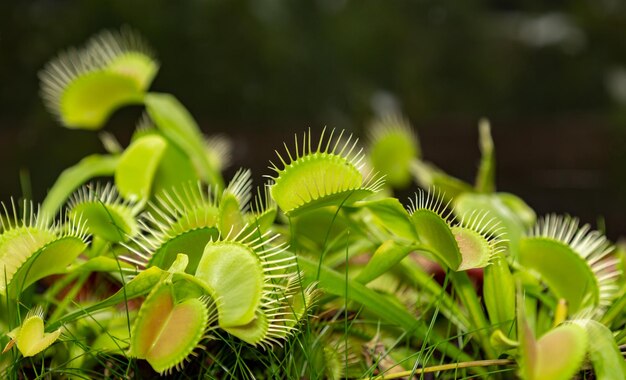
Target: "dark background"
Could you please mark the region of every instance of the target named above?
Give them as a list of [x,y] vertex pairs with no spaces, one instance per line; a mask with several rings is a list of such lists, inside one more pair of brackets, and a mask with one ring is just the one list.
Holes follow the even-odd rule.
[[[376,112],[397,108],[407,116],[419,133],[425,158],[460,178],[472,181],[479,157],[476,126],[479,117],[490,117],[497,149],[499,190],[516,192],[540,213],[567,212],[595,225],[603,216],[609,236],[614,239],[626,234],[626,2],[615,0],[575,1],[437,1],[373,1],[189,0],[185,1],[121,0],[116,1],[0,0],[0,201],[23,195],[19,176],[39,202],[61,171],[88,154],[102,149],[96,133],[62,128],[45,111],[38,95],[37,71],[62,48],[81,45],[99,30],[129,25],[144,35],[157,53],[162,68],[151,89],[175,94],[191,111],[207,134],[226,133],[235,143],[233,167],[251,166],[258,184],[281,142],[310,127],[314,132],[325,126],[347,129],[359,135]],[[126,143],[142,109],[128,107],[116,113],[105,128]]]

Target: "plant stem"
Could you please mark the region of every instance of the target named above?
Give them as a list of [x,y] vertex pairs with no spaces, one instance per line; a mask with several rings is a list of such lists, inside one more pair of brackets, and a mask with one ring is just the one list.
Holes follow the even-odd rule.
[[461,301],[466,308],[478,338],[485,353],[488,358],[493,359],[497,357],[495,352],[489,341],[489,335],[490,327],[477,295],[476,290],[468,276],[467,272],[461,272],[449,271],[450,278]]
[[481,367],[495,366],[510,365],[516,363],[512,360],[508,359],[496,359],[492,360],[484,360],[455,363],[446,364],[422,368],[418,368],[414,370],[395,373],[388,375],[383,375],[361,379],[376,380],[396,379],[427,373],[458,369],[462,368]]
[[52,315],[50,316],[49,321],[56,321],[65,311],[70,302],[73,302],[76,296],[82,288],[84,284],[89,276],[89,272],[85,272],[80,274],[74,285],[70,291],[64,296],[62,301],[58,305]]
[[407,259],[405,258],[400,264],[403,272],[410,280],[412,284],[416,284],[422,289],[441,302],[440,308],[443,314],[455,324],[463,330],[467,331],[471,323],[464,313],[460,309],[455,300],[433,279],[433,275],[427,273],[414,261],[410,257]]

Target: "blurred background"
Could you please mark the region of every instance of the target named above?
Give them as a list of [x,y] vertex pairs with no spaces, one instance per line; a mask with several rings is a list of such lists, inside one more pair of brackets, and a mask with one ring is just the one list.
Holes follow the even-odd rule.
[[[80,45],[99,30],[129,25],[147,38],[162,65],[152,90],[173,93],[187,106],[207,134],[225,133],[233,139],[235,149],[230,173],[240,166],[252,167],[257,185],[282,142],[310,127],[315,132],[326,126],[348,130],[362,137],[369,121],[379,113],[396,110],[405,114],[419,134],[425,159],[458,177],[472,182],[478,164],[477,123],[482,116],[491,120],[498,162],[498,190],[517,193],[541,214],[548,212],[567,212],[595,225],[605,226],[611,239],[626,235],[626,2],[619,0],[573,1],[550,1],[334,0],[251,0],[125,1],[2,0],[0,10],[0,201],[22,196],[24,188],[39,202],[62,170],[88,154],[103,151],[97,133],[64,129],[46,112],[39,97],[37,73],[59,50]],[[126,145],[142,109],[126,108],[116,113],[105,128]]]

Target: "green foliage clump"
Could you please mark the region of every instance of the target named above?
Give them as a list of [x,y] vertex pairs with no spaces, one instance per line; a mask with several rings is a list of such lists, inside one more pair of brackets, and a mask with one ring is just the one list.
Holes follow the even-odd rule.
[[[229,158],[223,136],[207,143],[190,113],[171,95],[148,92],[159,65],[139,37],[127,30],[96,36],[83,50],[70,50],[49,64],[41,76],[45,103],[62,124],[71,128],[100,129],[117,107],[139,103],[147,109],[129,145],[123,149],[110,135],[104,141],[107,154],[89,156],[61,174],[38,210],[29,202],[5,208],[0,221],[0,341],[5,347],[0,358],[0,376],[10,378],[59,376],[76,377],[146,377],[153,373],[218,378],[395,378],[435,372],[442,378],[508,378],[514,373],[527,380],[591,374],[600,379],[625,378],[626,369],[620,348],[626,341],[626,284],[622,271],[625,255],[601,233],[569,216],[549,215],[540,219],[524,201],[513,194],[496,192],[494,147],[487,121],[480,121],[481,161],[474,186],[454,178],[422,159],[418,137],[403,118],[391,115],[373,123],[367,150],[358,146],[358,140],[341,132],[314,141],[311,131],[279,158],[281,165],[270,165],[274,172],[253,196],[252,172],[241,168],[229,182],[220,174]],[[414,181],[424,186],[406,207],[390,193]]]

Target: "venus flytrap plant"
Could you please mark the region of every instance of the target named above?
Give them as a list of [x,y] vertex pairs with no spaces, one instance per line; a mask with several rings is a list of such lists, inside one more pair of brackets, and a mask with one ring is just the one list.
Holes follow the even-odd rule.
[[[135,321],[131,333],[129,356],[147,360],[154,370],[162,374],[170,372],[174,369],[180,370],[196,348],[202,348],[200,342],[210,328],[217,314],[215,308],[211,306],[213,302],[210,297],[202,295],[200,290],[184,286],[184,282],[174,282],[170,277],[159,283],[150,293],[143,304]],[[184,271],[183,267],[176,271]]]
[[455,270],[459,269],[463,259],[449,221],[450,213],[446,210],[447,204],[443,204],[444,197],[441,192],[436,194],[434,189],[432,197],[430,189],[427,194],[420,190],[409,209],[410,216],[420,242],[426,247],[427,252],[436,256],[438,260],[448,268]]
[[12,339],[3,350],[3,354],[9,350],[15,345],[21,354],[25,357],[35,356],[43,351],[55,342],[61,336],[62,328],[49,333],[44,333],[44,310],[40,307],[35,307],[29,311],[20,325],[7,334]]
[[[68,196],[83,184],[96,177],[114,175],[121,195],[129,199],[146,202],[155,193],[171,187],[180,181],[201,179],[221,187],[223,183],[219,170],[226,160],[220,155],[228,153],[227,145],[221,140],[205,143],[197,125],[182,105],[169,95],[147,93],[148,88],[158,69],[158,64],[152,56],[151,50],[140,37],[128,29],[119,31],[105,31],[92,39],[85,48],[69,50],[50,62],[40,74],[42,97],[50,112],[56,116],[63,125],[72,128],[101,129],[112,112],[122,106],[130,104],[144,104],[158,132],[133,144],[124,152],[90,156],[65,171],[51,189],[43,204],[44,213],[51,219],[58,213]],[[145,170],[146,161],[150,170]]]
[[[90,156],[63,172],[36,213],[32,205],[5,207],[0,220],[0,331],[4,344],[11,341],[28,361],[6,351],[0,358],[0,377],[64,375],[82,377],[105,370],[117,378],[150,376],[149,366],[134,363],[143,359],[158,374],[185,371],[180,376],[229,377],[357,377],[381,374],[385,378],[409,377],[419,373],[438,372],[441,378],[494,377],[494,372],[517,370],[523,379],[566,378],[591,371],[600,379],[624,378],[623,358],[617,345],[626,342],[623,310],[625,282],[607,239],[572,219],[549,216],[527,235],[536,218],[533,210],[513,194],[495,192],[495,151],[488,121],[479,122],[480,165],[474,185],[457,179],[421,159],[419,140],[406,119],[396,115],[372,122],[367,151],[359,148],[357,139],[338,131],[323,132],[315,144],[311,131],[295,139],[295,146],[279,154],[268,183],[259,188],[252,202],[252,172],[240,169],[226,186],[220,172],[228,163],[229,147],[223,138],[207,140],[188,111],[172,95],[147,92],[158,66],[145,43],[129,31],[101,33],[81,49],[63,53],[40,73],[46,107],[68,128],[100,129],[118,107],[140,103],[147,109],[126,149],[111,136],[102,139],[108,154]],[[392,188],[406,186],[412,178],[430,190],[418,192],[408,208],[392,195]],[[42,304],[51,313],[18,317],[26,308]],[[67,333],[54,350],[37,355],[58,338],[62,327]],[[105,279],[104,291],[90,285],[93,278]],[[111,181],[84,185],[97,177],[109,177]],[[482,299],[474,286],[482,273]],[[61,275],[51,287],[47,285],[52,273]],[[443,281],[432,272],[445,272]],[[374,169],[364,174],[366,163]]]
[[150,49],[137,34],[127,28],[119,32],[106,31],[94,37],[81,49],[71,49],[62,53],[54,60],[49,63],[40,74],[42,96],[49,111],[56,116],[62,125],[71,128],[100,129],[112,112],[122,105],[141,103],[147,89],[158,70],[158,64],[154,59]]
[[276,203],[270,195],[270,184],[268,183],[261,188],[257,188],[257,193],[254,198],[254,201],[251,203],[249,212],[245,214],[244,218],[248,229],[255,229],[262,234],[271,230],[277,217],[278,211]]
[[368,155],[372,165],[379,173],[383,174],[388,185],[398,188],[407,187],[411,181],[410,165],[412,161],[420,156],[420,148],[418,138],[408,121],[399,115],[388,115],[372,122],[368,129],[369,150]]
[[249,209],[250,205],[252,182],[250,170],[240,170],[235,175],[223,193],[219,203],[218,223],[218,227],[223,235],[238,235],[246,226],[246,220],[245,216]]
[[241,170],[233,179],[227,188],[219,196],[217,188],[204,189],[200,183],[194,185],[187,183],[160,194],[140,222],[143,233],[135,242],[138,246],[136,257],[129,260],[144,266],[155,265],[167,268],[173,261],[178,253],[183,252],[189,256],[190,263],[188,267],[189,273],[194,273],[206,245],[210,240],[239,231],[245,226],[244,216],[250,197],[251,180],[249,171]]
[[131,144],[122,154],[115,170],[115,182],[120,191],[121,195],[130,200],[146,202],[150,197],[152,184],[159,164],[167,146],[167,141],[163,138],[157,135],[146,135],[135,140]]
[[570,379],[579,369],[585,357],[588,341],[588,334],[579,324],[571,323],[560,324],[537,339],[527,323],[523,297],[520,289],[517,294],[517,313],[518,335],[520,341],[519,360],[520,369],[519,374],[522,379],[529,380],[550,378],[551,379]]
[[89,233],[95,237],[101,238],[107,241],[117,243],[126,241],[139,233],[139,226],[136,220],[136,217],[140,210],[137,204],[122,199],[113,185],[110,182],[103,186],[98,183],[90,186],[84,186],[72,196],[68,202],[68,212],[70,216],[75,218],[82,217],[85,221],[86,227]]
[[282,169],[272,163],[272,168],[276,173],[276,177],[269,177],[275,182],[271,187],[271,195],[282,210],[289,216],[295,216],[306,211],[325,206],[348,205],[375,193],[382,186],[382,179],[374,175],[370,174],[364,177],[360,170],[363,164],[364,156],[361,150],[356,150],[358,140],[352,141],[352,135],[342,142],[343,131],[334,139],[334,129],[325,141],[323,131],[316,148],[312,149],[312,138],[311,133],[303,135],[301,147],[295,135],[295,152],[291,152],[285,143],[285,148],[288,159],[287,161],[277,152],[279,158],[282,164]]
[[10,298],[18,297],[21,292],[41,278],[58,273],[63,273],[68,265],[86,249],[88,236],[85,224],[79,217],[65,214],[61,223],[52,223],[35,211],[33,204],[24,201],[20,217],[16,205],[12,202],[12,213],[3,203],[4,217],[0,219],[2,226],[2,232],[0,236],[0,293]]
[[[616,281],[621,274],[615,267],[617,260],[608,255],[612,252],[611,244],[603,235],[596,231],[592,231],[588,225],[580,227],[577,219],[553,215],[549,215],[540,220],[527,237],[520,241],[519,264],[537,274],[548,286],[555,296],[566,299],[570,316],[588,308],[592,309],[594,314],[601,316],[613,299],[618,288]],[[576,282],[572,283],[571,278],[577,278]]]
[[221,189],[223,186],[223,180],[219,170],[220,160],[211,160],[212,155],[219,154],[219,151],[207,152],[207,148],[215,147],[215,145],[205,143],[203,136],[196,122],[191,115],[179,101],[171,95],[167,94],[153,93],[148,93],[145,98],[146,111],[153,122],[157,129],[177,147],[186,153],[198,172],[201,180],[214,185]]
[[463,270],[488,267],[487,266],[492,264],[494,257],[502,254],[505,249],[504,244],[506,242],[504,228],[499,223],[495,217],[492,217],[489,211],[476,211],[476,210],[462,218],[458,225],[451,228],[453,234],[461,252],[462,260],[458,270]]
[[459,223],[455,225],[450,222],[451,213],[443,203],[444,196],[439,192],[435,194],[436,190],[431,193],[420,191],[410,206],[409,212],[419,239],[418,245],[427,252],[432,254],[447,267],[454,271],[464,271],[469,269],[482,268],[490,264],[493,257],[501,252],[503,228],[498,226],[497,218],[491,216],[488,211],[474,212],[463,217]]
[[254,232],[250,235],[209,242],[206,246],[201,260],[194,276],[206,282],[214,292],[219,316],[219,326],[228,332],[253,345],[259,344],[269,346],[280,341],[291,334],[296,323],[303,315],[312,298],[311,289],[303,290],[304,299],[300,302],[299,275],[295,270],[296,262],[294,256],[285,250],[285,245],[272,246],[270,242],[279,236],[266,234],[257,238],[253,237]]
[[587,348],[588,358],[592,365],[596,378],[600,380],[607,380],[617,378],[626,378],[626,361],[617,344],[609,328],[600,322],[590,319],[575,319],[570,322],[586,329],[588,346]]

